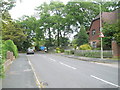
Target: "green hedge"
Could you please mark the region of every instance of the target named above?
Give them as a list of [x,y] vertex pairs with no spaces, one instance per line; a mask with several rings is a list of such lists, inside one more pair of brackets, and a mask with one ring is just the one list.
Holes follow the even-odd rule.
[[0,78],[3,78],[4,76],[4,65],[3,65],[5,61],[5,58],[4,60],[2,49],[3,51],[2,47],[3,45],[2,44],[2,40],[0,40]]
[[13,52],[14,56],[17,57],[18,56],[18,52],[17,47],[12,40],[8,40],[4,41],[0,40],[0,78],[3,78],[4,76],[4,65],[3,65],[6,59],[7,51],[9,51]]
[[6,40],[4,44],[5,46],[4,47],[5,51],[9,51],[13,52],[14,56],[17,57],[18,55],[18,51],[17,47],[12,40],[7,40],[7,42]]
[[[87,50],[83,51],[85,50],[80,50],[79,52],[75,52],[75,55],[80,56],[87,57],[100,58],[101,56],[101,51],[99,50],[100,51],[91,50]],[[112,56],[112,51],[103,51],[103,57],[106,58],[111,58]]]
[[74,54],[74,50],[67,50],[69,51],[65,51],[65,54],[72,55],[70,54]]

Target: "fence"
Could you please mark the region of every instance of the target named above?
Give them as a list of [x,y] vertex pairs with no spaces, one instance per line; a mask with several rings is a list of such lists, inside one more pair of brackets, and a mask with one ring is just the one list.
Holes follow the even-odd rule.
[[[101,54],[101,51],[99,50],[76,50],[75,49],[74,54],[78,56],[91,57],[100,58]],[[112,50],[107,50],[103,51],[103,57],[106,58],[110,58],[114,55],[112,55]]]

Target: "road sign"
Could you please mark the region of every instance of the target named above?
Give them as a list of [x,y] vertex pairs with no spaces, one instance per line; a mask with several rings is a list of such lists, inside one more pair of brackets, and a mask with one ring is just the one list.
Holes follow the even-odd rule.
[[104,37],[104,35],[101,31],[99,37],[102,37],[100,38]]

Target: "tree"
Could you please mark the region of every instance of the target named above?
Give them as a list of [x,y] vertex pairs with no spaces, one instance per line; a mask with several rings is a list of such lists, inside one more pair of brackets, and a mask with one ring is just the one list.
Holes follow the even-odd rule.
[[0,19],[2,24],[0,24],[0,52],[1,50],[0,55],[0,77],[1,79],[4,75],[4,63],[6,58],[4,57],[3,48],[4,44],[3,46],[2,34],[2,31],[5,29],[2,25],[7,23],[10,19],[10,17],[9,19],[10,15],[8,11],[14,6],[13,0],[9,0],[9,3],[8,1],[0,0]]
[[77,32],[79,33],[75,35],[75,44],[77,44],[77,46],[78,46],[88,43],[88,36],[86,32],[85,27],[82,25],[79,32]]
[[2,32],[2,39],[5,40],[13,40],[14,42],[17,46],[20,51],[21,48],[21,44],[24,39],[25,41],[26,35],[24,33],[24,29],[21,29],[19,25],[14,22],[10,21],[7,21],[7,23],[3,23],[2,29],[3,27]]
[[117,24],[115,24],[115,28],[116,27],[114,35],[115,39],[120,46],[120,26],[119,28],[120,24],[120,19],[119,19]]
[[115,38],[115,39],[119,45],[120,43],[120,29],[119,28],[120,22],[112,24],[110,24],[104,23],[103,30],[103,32],[105,36],[103,39],[103,45],[104,49],[111,49],[111,43],[113,38]]
[[21,44],[23,52],[24,51],[25,51],[30,47],[31,47],[33,42],[37,42],[36,43],[38,42],[35,40],[39,40],[40,37],[39,36],[44,33],[40,32],[37,31],[40,30],[38,21],[37,21],[35,17],[23,16],[23,17],[15,22],[19,25],[20,25],[21,28],[24,29],[24,34],[26,34],[26,39],[24,39],[24,40]]
[[37,9],[40,13],[40,20],[42,24],[41,24],[45,30],[49,38],[49,41],[51,45],[52,43],[52,36],[51,38],[52,34],[53,33],[55,37],[55,38],[57,41],[57,46],[61,45],[60,44],[60,39],[62,36],[61,35],[63,24],[62,25],[63,17],[62,19],[63,12],[62,12],[64,8],[64,4],[61,2],[51,1],[49,5],[45,3],[38,7],[37,7],[36,11]]

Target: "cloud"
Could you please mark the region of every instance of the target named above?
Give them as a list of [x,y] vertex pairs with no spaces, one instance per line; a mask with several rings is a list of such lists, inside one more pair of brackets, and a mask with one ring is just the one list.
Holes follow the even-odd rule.
[[[27,16],[32,15],[33,15],[35,11],[33,10],[38,6],[39,6],[44,2],[49,2],[52,0],[21,0],[21,2],[18,0],[17,0],[16,5],[16,6],[11,9],[13,10],[10,10],[11,17],[14,19],[16,19],[22,17],[24,15],[29,15]],[[66,4],[68,0],[59,0],[65,3]]]

